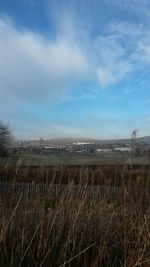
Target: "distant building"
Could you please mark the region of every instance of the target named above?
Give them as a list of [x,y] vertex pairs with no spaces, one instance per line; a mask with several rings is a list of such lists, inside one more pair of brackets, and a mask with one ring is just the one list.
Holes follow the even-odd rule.
[[45,146],[44,149],[48,150],[55,149],[53,147],[49,146]]
[[91,142],[74,142],[73,145],[78,145],[78,146],[82,145],[86,145],[95,144]]
[[131,147],[117,147],[113,149],[115,150],[113,151],[126,152],[130,152],[131,151]]
[[96,150],[97,153],[106,152],[104,153],[108,152],[112,152],[112,149],[106,148],[98,148],[100,149],[96,149]]

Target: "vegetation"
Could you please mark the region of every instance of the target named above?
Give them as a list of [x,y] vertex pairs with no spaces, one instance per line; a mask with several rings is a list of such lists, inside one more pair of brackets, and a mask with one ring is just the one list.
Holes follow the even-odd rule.
[[0,156],[6,156],[7,154],[7,148],[10,143],[10,142],[12,138],[11,132],[9,126],[3,122],[1,120],[0,122]]
[[10,168],[6,166],[1,167],[1,183],[0,188],[1,192],[0,213],[0,258],[1,266],[27,266],[37,266],[42,267],[57,266],[84,267],[115,266],[137,267],[149,266],[150,262],[150,186],[149,168],[142,167],[142,169],[135,170],[132,166],[124,166],[120,167],[116,166],[98,166],[94,168],[78,167],[68,168],[64,166],[47,168],[42,166],[35,169],[25,168],[21,169],[21,162],[17,162],[16,166]]

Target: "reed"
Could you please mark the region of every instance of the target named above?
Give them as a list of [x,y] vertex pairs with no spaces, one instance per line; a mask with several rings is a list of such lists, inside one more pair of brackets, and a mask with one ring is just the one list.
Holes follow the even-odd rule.
[[[98,166],[94,169],[81,166],[72,168],[64,166],[50,169],[42,166],[33,170],[28,167],[22,169],[18,166],[11,167],[5,166],[1,171],[3,187],[1,185],[0,220],[0,262],[3,267],[7,266],[18,267],[25,266],[50,267],[48,266],[89,267],[109,266],[120,267],[137,267],[150,266],[150,193],[149,180],[150,182],[149,170],[144,167],[138,170],[124,166]],[[35,190],[35,192],[29,191],[28,187],[24,189],[26,182],[36,188],[41,184],[45,185],[44,191]],[[6,185],[6,180],[12,190],[2,191]],[[50,187],[51,191],[46,189]]]

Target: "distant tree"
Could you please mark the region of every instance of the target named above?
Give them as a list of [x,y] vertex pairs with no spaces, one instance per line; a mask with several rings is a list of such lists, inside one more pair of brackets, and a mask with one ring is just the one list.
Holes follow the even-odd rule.
[[6,156],[8,151],[8,146],[10,143],[12,139],[12,136],[11,131],[8,124],[3,123],[5,122],[0,121],[0,156]]

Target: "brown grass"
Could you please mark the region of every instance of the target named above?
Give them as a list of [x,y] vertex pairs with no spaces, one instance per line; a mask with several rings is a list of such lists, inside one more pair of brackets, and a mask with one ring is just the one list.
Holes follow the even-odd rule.
[[[3,179],[3,188],[4,190],[6,180],[9,184],[9,190],[5,192],[1,190],[0,215],[0,267],[10,266],[15,267],[27,266],[47,267],[51,266],[86,267],[114,267],[137,267],[150,266],[150,194],[149,181],[150,183],[149,169],[143,167],[137,170],[123,166],[98,166],[94,168],[76,167],[55,167],[51,168],[39,166],[36,170],[28,167],[23,169],[19,166],[11,167],[6,166],[1,169],[1,176]],[[41,183],[45,186],[43,191],[32,191],[20,189],[17,182],[21,180],[35,187]],[[55,194],[45,189],[50,185],[55,189]],[[56,191],[56,185],[60,187]],[[34,183],[30,182],[34,179]],[[103,190],[99,190],[102,186]]]

